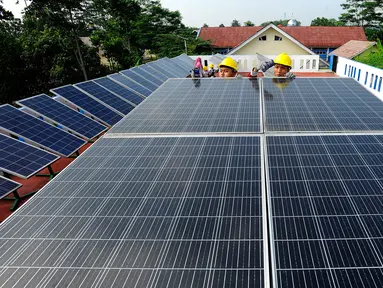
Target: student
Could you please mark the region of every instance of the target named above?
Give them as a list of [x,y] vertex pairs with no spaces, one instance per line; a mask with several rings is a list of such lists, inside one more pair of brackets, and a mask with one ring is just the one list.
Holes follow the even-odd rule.
[[232,58],[228,57],[227,57],[218,65],[219,69],[219,77],[227,78],[234,77],[239,77],[239,74],[237,73],[238,69],[237,63]]
[[217,72],[214,68],[214,64],[211,63],[209,66],[210,68],[208,71],[208,77],[215,77],[215,73]]
[[295,78],[297,76],[291,72],[290,71],[292,67],[292,61],[290,56],[285,53],[282,53],[277,56],[274,60],[270,59],[261,63],[257,70],[258,71],[266,72],[268,69],[274,66],[274,76],[277,77],[285,77],[291,79]]
[[191,71],[191,77],[194,78],[199,78],[203,77],[203,70],[202,61],[200,57],[199,57],[195,60],[194,67]]
[[207,66],[203,66],[203,77],[208,77],[208,67]]

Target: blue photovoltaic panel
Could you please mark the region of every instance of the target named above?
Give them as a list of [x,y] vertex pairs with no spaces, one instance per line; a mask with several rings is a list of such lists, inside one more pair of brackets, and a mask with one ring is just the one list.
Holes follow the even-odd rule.
[[[172,62],[181,67],[185,70],[186,73],[190,73],[189,72],[193,67],[192,66],[187,64],[183,61],[178,58],[170,58],[172,59],[168,59]],[[192,68],[190,68],[191,66]]]
[[145,64],[146,65],[141,65],[140,67],[146,71],[147,71],[151,74],[158,78],[162,81],[165,82],[168,78],[169,80],[169,76],[167,76],[162,73],[154,68],[150,66]]
[[273,234],[274,239],[276,280],[279,288],[296,287],[311,288],[334,287],[380,287],[383,277],[382,263],[383,239],[383,135],[323,135],[321,136],[283,136],[267,137],[268,166]]
[[130,102],[136,105],[140,104],[145,98],[145,96],[140,96],[136,93],[129,89],[124,86],[121,85],[112,80],[107,77],[97,79],[93,80],[93,81],[111,91],[119,95]]
[[73,85],[77,88],[79,88],[112,108],[122,115],[128,114],[135,107],[123,99],[107,90],[101,86],[92,81],[88,81],[86,82],[80,83]]
[[242,79],[170,79],[159,88],[136,109],[113,127],[108,133],[203,133],[215,132],[226,133],[256,133],[261,131],[260,116],[261,109],[260,102],[260,92],[258,79],[250,80],[246,78]]
[[184,72],[183,69],[173,63],[168,59],[163,58],[158,60],[157,59],[156,64],[159,66],[164,69],[170,70],[173,76],[173,78],[184,78],[186,77],[188,73]]
[[8,104],[0,106],[0,127],[1,127],[10,133],[27,139],[43,147],[64,157],[68,157],[81,148],[87,142],[84,140],[79,138],[43,121],[19,110],[11,105]]
[[145,65],[147,65],[154,69],[159,71],[161,73],[170,78],[177,78],[177,76],[173,74],[170,67],[165,68],[159,65],[158,60],[156,61],[150,62]]
[[260,137],[190,137],[111,139],[103,137],[56,177],[0,227],[0,242],[5,249],[0,249],[0,282],[12,287],[16,283],[28,283],[29,287],[39,287],[42,279],[46,287],[85,287],[154,287],[158,288],[231,287],[264,288],[264,251],[261,191],[262,164],[260,146]]
[[266,130],[271,131],[383,131],[383,102],[378,98],[369,92],[356,81],[351,78],[298,78],[291,81],[283,79],[273,79],[263,78],[263,84],[264,88],[265,122]]
[[21,184],[6,178],[2,176],[0,176],[0,199],[4,198],[5,197],[9,194],[21,187]]
[[135,73],[130,70],[123,70],[125,71],[120,71],[120,73],[136,82],[145,87],[153,92],[154,91],[160,86],[152,82],[150,82],[150,79],[146,79],[143,77]]
[[142,68],[142,67],[146,67],[142,65],[142,66],[132,68],[129,70],[141,76],[155,84],[159,87],[161,85],[162,85],[165,80],[163,81],[154,76],[147,71]]
[[62,126],[64,126],[74,132],[84,137],[89,140],[97,136],[106,130],[108,128],[61,103],[44,94],[40,95],[18,101],[17,104],[27,107],[32,110],[43,116],[48,118]]
[[152,91],[134,81],[118,73],[113,74],[107,76],[109,77],[109,78],[120,83],[146,97],[150,96],[152,92]]
[[65,86],[58,88],[52,89],[51,91],[56,94],[64,98],[72,103],[76,106],[79,107],[88,113],[92,115],[107,125],[112,126],[122,119],[122,116],[81,91],[70,85]]
[[185,62],[188,66],[189,68],[189,66],[193,66],[194,64],[194,60],[185,54],[182,54],[176,57],[175,58],[175,59],[179,59]]
[[187,75],[191,74],[189,73],[190,69],[186,69],[180,65],[177,61],[171,59],[165,58],[164,58],[160,60],[162,60],[162,62],[166,63],[171,67],[173,67],[173,69],[177,69],[178,72],[179,70],[179,75],[183,77],[184,79]]
[[59,159],[59,156],[55,155],[9,137],[2,134],[0,134],[0,170],[1,170],[10,174],[24,178],[28,178],[32,176],[58,159]]

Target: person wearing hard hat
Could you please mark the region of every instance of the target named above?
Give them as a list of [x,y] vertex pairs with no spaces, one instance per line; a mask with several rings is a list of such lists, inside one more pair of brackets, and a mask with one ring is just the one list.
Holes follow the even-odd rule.
[[212,62],[209,66],[208,75],[208,77],[215,77],[215,73],[218,72],[214,69],[214,65]]
[[219,69],[219,77],[227,78],[232,77],[239,77],[239,74],[237,73],[238,69],[237,63],[231,57],[227,57],[218,65]]
[[203,77],[208,77],[208,67],[207,66],[203,66]]
[[292,67],[292,60],[290,56],[285,53],[281,53],[273,60],[271,59],[266,61],[262,63],[257,67],[257,71],[265,72],[269,69],[274,66],[274,76],[277,77],[285,77],[291,79],[295,78],[297,76],[291,72],[290,71]]

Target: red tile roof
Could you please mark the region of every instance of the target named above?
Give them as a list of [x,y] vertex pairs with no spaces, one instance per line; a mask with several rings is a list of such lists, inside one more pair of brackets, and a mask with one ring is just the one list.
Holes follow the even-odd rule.
[[331,51],[330,55],[332,54],[350,59],[351,59],[367,50],[369,48],[377,44],[375,43],[377,42],[363,41],[351,40],[343,45],[332,52]]
[[[335,27],[313,26],[300,26],[296,27],[278,27],[289,34],[308,48],[335,48],[341,46],[350,40],[355,40],[366,41],[367,39],[362,27]],[[264,27],[258,26],[252,27],[205,27],[201,28],[199,35],[200,38],[206,40],[211,40],[213,46],[221,48],[236,47],[262,29]]]

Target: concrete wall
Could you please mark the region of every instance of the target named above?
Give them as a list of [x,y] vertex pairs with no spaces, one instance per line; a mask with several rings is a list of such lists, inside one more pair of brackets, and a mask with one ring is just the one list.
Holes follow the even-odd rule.
[[338,61],[337,65],[336,74],[343,77],[350,77],[356,80],[368,90],[372,93],[378,97],[383,101],[383,70],[378,68],[377,68],[342,57],[338,57]]
[[[237,51],[231,55],[254,55],[255,53],[259,53],[265,55],[277,55],[284,52],[290,55],[312,55],[306,51],[299,46],[291,40],[286,37],[274,29],[270,28],[259,36]],[[259,37],[263,36],[267,36],[267,41],[259,41]],[[274,36],[282,37],[282,41],[275,41]]]

